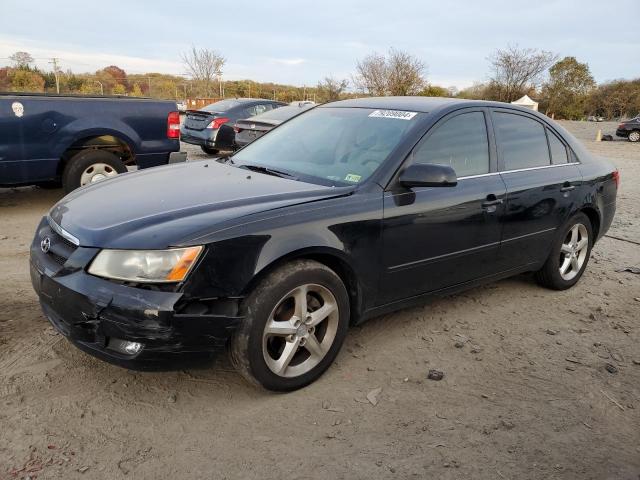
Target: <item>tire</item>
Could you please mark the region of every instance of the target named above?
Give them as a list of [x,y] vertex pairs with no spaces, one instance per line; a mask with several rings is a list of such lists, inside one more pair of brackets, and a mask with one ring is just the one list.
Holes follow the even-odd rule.
[[86,150],[80,152],[72,157],[68,162],[64,170],[62,177],[62,181],[66,194],[86,184],[95,182],[127,172],[127,168],[117,155],[104,150]]
[[217,155],[219,152],[219,150],[217,149],[205,146],[201,146],[202,151],[210,155]]
[[[308,385],[320,377],[329,367],[337,355],[347,334],[350,315],[349,297],[344,284],[335,272],[323,264],[310,260],[297,260],[280,267],[263,279],[244,301],[240,309],[245,319],[230,341],[230,355],[231,361],[240,374],[253,384],[274,391],[292,391]],[[303,297],[307,303],[307,316],[305,321],[296,327],[296,310],[303,307],[300,301]],[[316,311],[324,312],[314,317]]]
[[640,141],[640,130],[633,130],[633,131],[629,133],[628,139],[629,141],[634,143]]
[[[568,289],[578,282],[587,266],[594,240],[592,226],[588,217],[583,213],[577,213],[564,224],[558,237],[553,244],[549,257],[542,268],[536,274],[536,279],[540,285],[551,289],[560,290]],[[579,248],[582,243],[583,247]]]

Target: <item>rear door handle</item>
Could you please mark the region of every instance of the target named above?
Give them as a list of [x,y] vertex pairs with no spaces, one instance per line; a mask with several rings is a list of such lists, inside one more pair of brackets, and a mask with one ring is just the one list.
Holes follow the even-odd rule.
[[574,190],[575,190],[576,187],[574,185],[566,184],[559,190],[562,192],[568,192]]

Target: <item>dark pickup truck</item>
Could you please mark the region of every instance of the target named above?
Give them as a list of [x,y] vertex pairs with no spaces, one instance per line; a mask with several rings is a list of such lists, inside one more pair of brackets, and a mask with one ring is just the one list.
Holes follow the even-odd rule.
[[142,98],[5,93],[0,95],[0,186],[38,185],[44,187],[64,187],[67,192],[86,184],[102,180],[127,171],[127,167],[135,165],[140,169],[184,160],[186,156],[174,153],[180,151],[180,119],[175,102]]

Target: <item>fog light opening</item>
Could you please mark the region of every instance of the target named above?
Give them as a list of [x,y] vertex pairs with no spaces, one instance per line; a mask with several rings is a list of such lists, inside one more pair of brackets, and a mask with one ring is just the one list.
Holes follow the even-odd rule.
[[130,355],[134,355],[139,353],[143,348],[144,344],[138,342],[134,342],[121,339],[114,338],[110,338],[108,343],[107,348],[123,354]]

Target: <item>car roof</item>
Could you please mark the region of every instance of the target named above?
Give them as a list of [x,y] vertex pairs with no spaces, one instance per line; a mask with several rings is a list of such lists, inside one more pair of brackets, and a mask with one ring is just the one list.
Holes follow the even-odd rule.
[[508,108],[531,113],[533,110],[507,103],[492,101],[473,100],[442,97],[404,96],[390,96],[388,97],[366,97],[339,101],[323,104],[322,107],[364,108],[413,111],[424,113],[428,113],[440,110],[449,107],[469,107],[478,106]]

